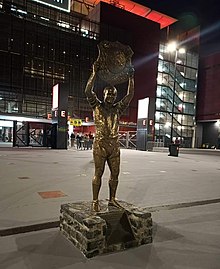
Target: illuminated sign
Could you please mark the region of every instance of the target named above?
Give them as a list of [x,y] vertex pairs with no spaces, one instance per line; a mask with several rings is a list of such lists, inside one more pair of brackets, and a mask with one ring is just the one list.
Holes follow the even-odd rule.
[[52,102],[52,109],[54,110],[58,108],[59,93],[59,86],[57,83],[54,87],[53,85],[53,89]]
[[82,124],[82,120],[80,119],[70,119],[70,125],[77,126],[81,126]]
[[148,97],[143,99],[138,100],[138,119],[144,119],[148,118],[148,113],[149,103],[149,99]]
[[64,117],[65,119],[66,115],[66,111],[61,111],[61,117]]
[[47,114],[47,119],[52,119],[52,114],[50,113]]
[[50,6],[54,8],[58,8],[57,9],[65,11],[70,12],[70,0],[33,0],[33,1],[46,5]]

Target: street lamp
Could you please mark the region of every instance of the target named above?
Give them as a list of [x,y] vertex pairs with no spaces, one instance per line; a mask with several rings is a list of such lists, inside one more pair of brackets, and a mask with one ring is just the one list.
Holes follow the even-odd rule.
[[167,47],[168,52],[175,52],[174,65],[174,70],[173,81],[174,79],[173,86],[172,102],[171,119],[171,130],[170,139],[170,143],[171,145],[173,141],[174,123],[174,112],[175,106],[174,101],[175,103],[176,87],[176,80],[177,68],[177,64],[178,54],[182,54],[185,53],[185,49],[183,48],[179,48],[176,42],[172,42],[168,44]]

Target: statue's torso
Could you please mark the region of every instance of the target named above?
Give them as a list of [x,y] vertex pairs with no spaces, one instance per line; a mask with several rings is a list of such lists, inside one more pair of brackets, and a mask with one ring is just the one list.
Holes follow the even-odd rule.
[[96,126],[96,134],[95,138],[96,140],[109,139],[116,139],[118,138],[119,126],[119,122],[120,112],[119,112],[117,104],[110,106],[107,107],[103,104],[105,103],[101,103],[95,107],[93,112],[94,114],[94,122]]

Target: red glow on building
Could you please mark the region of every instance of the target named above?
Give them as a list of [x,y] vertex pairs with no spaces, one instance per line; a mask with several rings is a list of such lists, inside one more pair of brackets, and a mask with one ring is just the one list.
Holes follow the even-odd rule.
[[[159,12],[151,9],[145,6],[143,6],[137,3],[133,2],[129,0],[120,0],[116,1],[108,0],[102,0],[103,3],[104,2],[114,5],[127,11],[132,13],[150,20],[156,22],[160,24],[160,27],[161,29],[166,27],[172,24],[178,20],[169,16]],[[96,5],[100,2],[102,2],[100,0],[88,0],[86,1],[95,6]]]

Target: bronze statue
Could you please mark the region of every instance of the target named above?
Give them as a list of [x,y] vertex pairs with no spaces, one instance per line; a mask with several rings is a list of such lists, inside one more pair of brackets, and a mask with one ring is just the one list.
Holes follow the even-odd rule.
[[[126,55],[123,56],[124,50],[119,42],[113,43],[113,48],[111,43],[108,42],[103,44],[114,50],[115,45],[121,53],[123,62],[120,69],[120,74],[117,75],[128,79],[128,86],[127,93],[119,102],[115,103],[117,92],[116,88],[112,85],[105,87],[103,93],[104,100],[100,101],[93,90],[95,81],[97,74],[102,72],[101,67],[103,66],[103,62],[100,56],[93,65],[92,72],[86,86],[85,92],[88,101],[93,109],[94,121],[96,128],[96,132],[93,147],[93,155],[95,167],[95,174],[92,183],[93,197],[92,206],[92,210],[97,212],[100,211],[100,207],[98,198],[106,161],[110,169],[109,190],[109,206],[121,207],[119,203],[116,200],[116,192],[118,184],[118,179],[120,167],[120,156],[119,133],[119,119],[122,113],[128,106],[134,95],[134,70],[129,61],[130,59],[126,61]],[[112,83],[116,83],[117,79],[116,72],[113,76]],[[120,77],[118,82],[121,83]],[[114,54],[118,56],[118,53]]]

